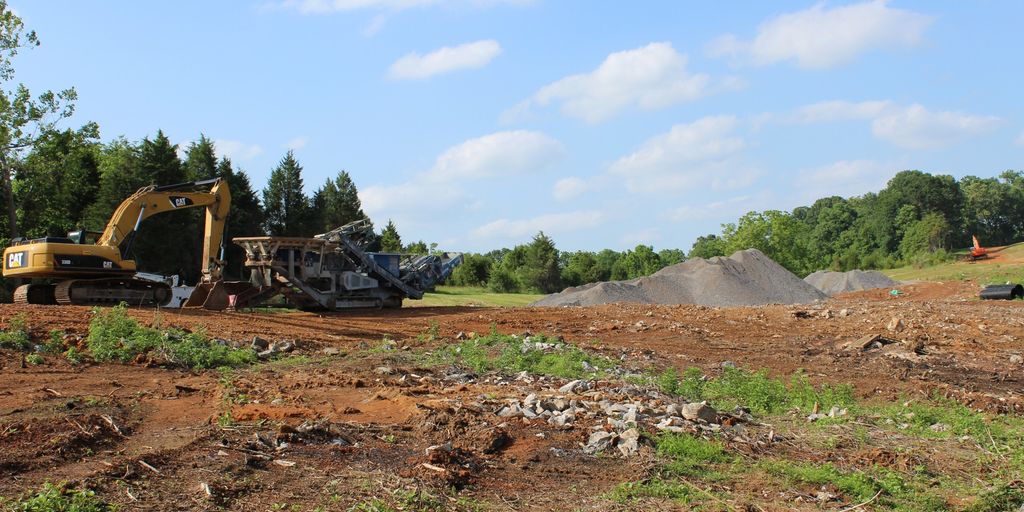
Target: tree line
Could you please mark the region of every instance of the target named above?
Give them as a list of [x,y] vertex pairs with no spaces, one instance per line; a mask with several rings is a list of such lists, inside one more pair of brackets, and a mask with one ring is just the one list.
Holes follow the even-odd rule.
[[655,252],[652,246],[642,245],[620,253],[613,250],[560,252],[551,238],[540,232],[530,243],[481,254],[470,254],[452,276],[452,284],[489,287],[492,291],[552,293],[566,287],[601,281],[629,279],[645,276],[689,258],[725,257],[741,249],[756,248],[801,277],[817,270],[881,269],[905,265],[927,265],[950,259],[952,250],[969,246],[974,234],[986,245],[1003,245],[1024,239],[1024,173],[1009,170],[994,178],[965,177],[959,180],[949,175],[934,175],[916,170],[905,170],[895,175],[881,191],[848,198],[832,195],[791,211],[769,210],[748,212],[733,223],[723,224],[721,232],[698,237],[688,252],[670,248]]

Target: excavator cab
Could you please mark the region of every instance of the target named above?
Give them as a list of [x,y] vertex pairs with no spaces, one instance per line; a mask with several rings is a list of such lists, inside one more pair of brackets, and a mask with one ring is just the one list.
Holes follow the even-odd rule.
[[103,232],[84,230],[76,230],[68,233],[68,237],[73,243],[81,245],[96,245]]

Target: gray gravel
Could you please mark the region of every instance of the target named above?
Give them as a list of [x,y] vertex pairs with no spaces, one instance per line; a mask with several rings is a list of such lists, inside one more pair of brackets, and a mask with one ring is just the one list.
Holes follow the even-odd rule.
[[827,296],[793,274],[755,248],[737,252],[729,257],[717,257],[706,260],[698,258],[665,268],[648,277],[626,281],[595,283],[567,289],[562,292],[550,295],[532,304],[534,306],[585,306],[617,302],[659,304],[696,304],[710,306],[731,306],[809,303]]
[[879,288],[887,288],[900,284],[881,272],[873,271],[852,270],[847,272],[817,271],[807,276],[804,280],[827,295],[833,295],[841,293]]

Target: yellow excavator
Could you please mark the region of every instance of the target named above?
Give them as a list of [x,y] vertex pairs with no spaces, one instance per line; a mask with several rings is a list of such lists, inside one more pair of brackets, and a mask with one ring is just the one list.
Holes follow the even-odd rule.
[[[14,293],[15,303],[93,305],[127,303],[133,305],[165,305],[171,300],[172,292],[170,285],[163,281],[146,279],[137,275],[136,263],[132,258],[132,247],[140,225],[144,219],[161,213],[205,206],[205,227],[203,247],[202,279],[184,306],[204,306],[222,310],[227,299],[221,285],[223,265],[223,234],[231,199],[227,183],[220,178],[172,185],[143,187],[119,205],[102,233],[86,231],[70,232],[67,237],[51,237],[16,241],[3,252],[3,276],[10,278],[43,278],[52,280],[52,284],[27,284],[19,286]],[[182,234],[166,233],[168,244]]]

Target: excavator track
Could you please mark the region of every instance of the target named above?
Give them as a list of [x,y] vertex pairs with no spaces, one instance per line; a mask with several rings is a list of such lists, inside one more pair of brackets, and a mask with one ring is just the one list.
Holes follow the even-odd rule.
[[16,288],[13,294],[13,302],[16,304],[37,304],[52,305],[57,303],[54,296],[54,285],[38,284],[25,284]]
[[114,305],[124,302],[132,306],[163,306],[171,299],[171,290],[167,284],[130,278],[108,278],[106,279],[84,279],[63,281],[57,284],[54,291],[56,302],[62,305]]

